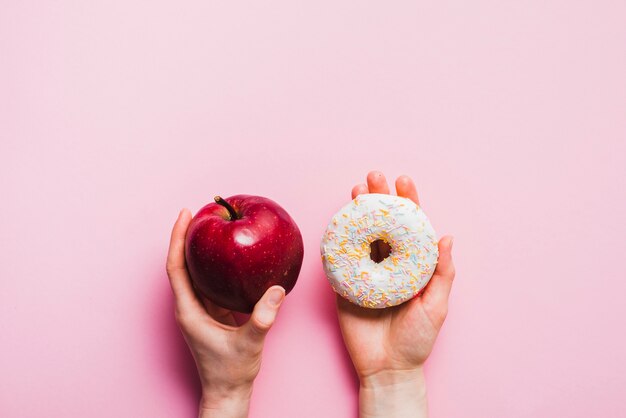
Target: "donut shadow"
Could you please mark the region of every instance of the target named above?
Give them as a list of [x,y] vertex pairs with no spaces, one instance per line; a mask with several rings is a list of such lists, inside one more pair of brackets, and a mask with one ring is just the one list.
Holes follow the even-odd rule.
[[358,417],[358,408],[359,380],[354,368],[350,357],[343,340],[337,316],[336,300],[337,296],[331,287],[320,264],[313,272],[313,276],[315,279],[315,285],[312,292],[312,298],[315,302],[315,310],[323,322],[327,326],[332,330],[332,334],[334,344],[334,348],[338,351],[341,363],[339,369],[342,375],[350,384],[352,395],[352,405],[355,412],[355,417]]
[[173,382],[173,386],[178,389],[182,397],[186,399],[186,403],[191,411],[197,412],[197,405],[201,397],[201,385],[193,357],[176,322],[174,315],[175,306],[173,296],[168,281],[167,275],[163,272],[158,275],[157,280],[158,285],[153,298],[155,302],[151,305],[150,320],[153,331],[154,338],[151,342],[151,349],[159,360],[158,365],[162,370],[163,377]]

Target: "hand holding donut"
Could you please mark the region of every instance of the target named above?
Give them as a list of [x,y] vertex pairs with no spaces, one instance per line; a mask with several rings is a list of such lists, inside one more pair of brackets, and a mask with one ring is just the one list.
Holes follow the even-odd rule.
[[[360,380],[360,404],[361,416],[374,417],[427,416],[427,405],[423,366],[432,349],[437,336],[447,314],[448,299],[455,273],[451,256],[452,236],[441,237],[438,244],[439,256],[434,274],[420,295],[400,305],[382,309],[369,309],[358,306],[337,295],[338,318],[344,340]],[[383,173],[373,171],[367,175],[367,184],[356,185],[352,191],[352,199],[361,194],[374,193],[389,194],[389,187]],[[411,199],[419,206],[418,195],[413,181],[407,176],[401,176],[396,181],[397,195]],[[389,255],[389,248],[382,243],[373,243],[372,257],[382,259]]]

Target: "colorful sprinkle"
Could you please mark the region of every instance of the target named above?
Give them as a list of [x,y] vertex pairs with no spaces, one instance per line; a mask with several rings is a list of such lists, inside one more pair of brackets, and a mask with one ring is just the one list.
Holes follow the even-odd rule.
[[[408,199],[391,195],[368,194],[360,195],[338,212],[332,219],[323,237],[321,247],[323,265],[327,276],[333,287],[337,292],[354,303],[371,308],[382,308],[399,304],[411,298],[426,285],[432,275],[437,262],[438,250],[434,231],[423,211]],[[379,263],[373,262],[370,258],[370,246],[372,242],[381,239],[385,241],[391,246],[391,255]]]

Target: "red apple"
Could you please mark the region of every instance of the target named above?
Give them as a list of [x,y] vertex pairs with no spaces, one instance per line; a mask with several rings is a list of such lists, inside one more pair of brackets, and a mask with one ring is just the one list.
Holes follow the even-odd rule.
[[303,241],[299,229],[294,221],[284,209],[275,202],[263,197],[247,195],[237,195],[226,199],[215,197],[215,202],[204,206],[191,221],[186,237],[185,254],[188,271],[197,290],[205,297],[221,307],[241,312],[249,313],[268,288],[274,285],[281,285],[287,293],[294,287],[300,271],[303,259]]

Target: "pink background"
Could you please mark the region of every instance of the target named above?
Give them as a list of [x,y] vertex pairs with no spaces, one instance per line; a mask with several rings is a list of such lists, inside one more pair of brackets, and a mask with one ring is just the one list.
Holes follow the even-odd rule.
[[166,417],[195,415],[199,387],[192,360],[173,319],[173,304],[164,269],[170,229],[181,206],[197,210],[216,194],[254,193],[274,198],[292,214],[303,231],[306,255],[300,281],[287,299],[267,345],[252,404],[252,417],[354,417],[357,412],[357,383],[337,328],[331,289],[325,281],[318,256],[318,241],[329,217],[349,199],[349,191],[371,169],[381,169],[392,179],[404,172],[416,178],[423,205],[439,234],[454,233],[457,274],[448,319],[426,368],[432,417],[624,417],[626,377],[624,238],[626,234],[626,3],[622,1],[463,1],[389,2],[335,1],[189,2],[141,1],[4,1],[0,5],[0,417]]

